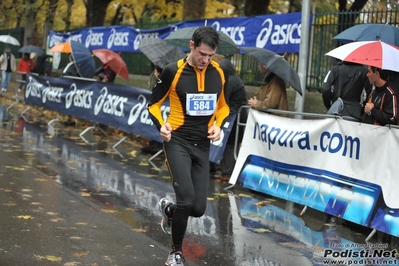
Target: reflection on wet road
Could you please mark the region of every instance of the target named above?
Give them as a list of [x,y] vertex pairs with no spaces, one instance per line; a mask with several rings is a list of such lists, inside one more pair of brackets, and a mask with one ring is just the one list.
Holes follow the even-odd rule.
[[[0,118],[2,125],[0,132],[0,144],[3,149],[19,154],[21,159],[31,166],[39,169],[60,184],[81,194],[119,218],[164,245],[169,246],[171,239],[161,231],[159,224],[161,218],[157,204],[160,198],[166,197],[174,201],[174,195],[162,153],[153,160],[155,167],[148,163],[149,154],[141,153],[140,138],[132,136],[115,150],[111,147],[123,136],[97,136],[88,131],[85,136],[94,145],[89,145],[79,137],[82,127],[65,127],[60,124],[50,130],[44,121],[31,124],[9,115],[5,108],[0,108]],[[371,229],[344,226],[344,222],[338,219],[336,223],[325,223],[323,214],[308,208],[304,216],[298,216],[303,207],[264,195],[256,194],[237,186],[229,190],[224,190],[230,185],[213,178],[210,183],[207,211],[203,217],[190,219],[184,246],[185,256],[199,265],[283,265],[329,265],[336,257],[331,255],[347,250],[354,252],[366,249],[364,241]],[[374,265],[389,260],[372,257],[377,260],[374,264],[366,261],[357,263],[356,265]],[[387,250],[395,249],[397,241],[395,237]],[[354,257],[347,256],[342,263],[354,262]],[[382,237],[378,234],[371,240],[376,244]],[[399,263],[391,263],[388,265],[399,265]]]

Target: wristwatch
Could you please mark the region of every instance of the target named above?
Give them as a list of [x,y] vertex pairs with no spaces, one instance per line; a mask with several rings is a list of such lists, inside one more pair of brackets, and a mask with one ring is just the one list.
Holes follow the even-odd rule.
[[371,109],[367,114],[370,116],[371,114]]

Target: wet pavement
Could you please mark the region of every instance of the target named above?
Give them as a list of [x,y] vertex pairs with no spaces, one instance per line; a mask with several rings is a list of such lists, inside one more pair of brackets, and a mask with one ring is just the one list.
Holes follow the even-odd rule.
[[[160,228],[160,215],[157,205],[160,198],[166,197],[174,201],[174,195],[162,153],[152,160],[152,164],[147,160],[153,155],[140,151],[145,140],[138,136],[126,135],[128,139],[115,146],[124,135],[108,129],[109,136],[94,134],[91,130],[80,136],[87,125],[65,126],[57,121],[50,126],[46,123],[57,116],[53,112],[33,108],[21,118],[20,114],[27,107],[20,103],[6,110],[14,102],[6,97],[0,97],[0,181],[0,206],[1,214],[0,265],[140,265],[163,265],[170,247],[170,236],[164,234]],[[228,183],[211,176],[207,209],[203,217],[190,219],[184,245],[185,265],[220,265],[224,266],[243,265],[328,265],[336,257],[326,256],[326,251],[338,253],[346,250],[357,251],[365,249],[365,239],[372,230],[347,224],[338,218],[335,223],[325,223],[324,214],[309,208],[301,217],[302,206],[250,191],[238,186],[231,187]],[[376,261],[357,262],[348,254],[343,262],[335,265],[382,265],[391,258],[380,259],[373,257]],[[383,246],[386,251],[397,249],[397,238],[392,238],[388,246]],[[375,244],[382,243],[382,235],[377,233],[370,241]],[[387,265],[399,265],[394,259]]]

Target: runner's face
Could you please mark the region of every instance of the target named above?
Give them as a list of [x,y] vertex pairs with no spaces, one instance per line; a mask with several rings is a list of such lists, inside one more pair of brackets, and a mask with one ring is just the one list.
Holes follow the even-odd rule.
[[190,46],[192,53],[192,62],[194,66],[201,70],[205,68],[210,62],[212,57],[215,53],[217,49],[213,49],[207,45],[202,43],[200,46],[194,48],[194,44],[191,40],[190,42]]

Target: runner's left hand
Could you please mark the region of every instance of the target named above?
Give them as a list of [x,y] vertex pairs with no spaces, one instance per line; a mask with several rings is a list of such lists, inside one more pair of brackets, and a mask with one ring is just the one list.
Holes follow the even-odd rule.
[[212,141],[218,141],[220,139],[220,135],[221,131],[220,127],[219,127],[215,125],[213,125],[213,127],[212,125],[208,131],[208,139],[210,139]]

